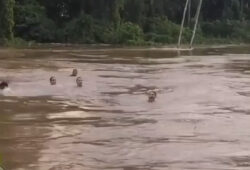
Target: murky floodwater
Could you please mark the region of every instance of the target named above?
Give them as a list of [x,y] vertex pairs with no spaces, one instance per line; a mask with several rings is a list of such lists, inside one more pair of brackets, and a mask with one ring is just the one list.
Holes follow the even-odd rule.
[[[250,170],[250,52],[249,47],[201,49],[190,52],[184,52],[180,53],[154,49],[148,50],[91,49],[75,50],[68,49],[44,50],[0,50],[0,80],[6,79],[10,82],[11,92],[0,96],[0,154],[3,159],[5,168],[9,170],[195,170]],[[84,81],[83,88],[76,88],[75,78],[69,76],[73,68],[77,68]],[[148,103],[145,93],[148,89],[158,89],[158,95],[155,103]],[[52,75],[57,77],[57,86],[49,86],[49,79]]]

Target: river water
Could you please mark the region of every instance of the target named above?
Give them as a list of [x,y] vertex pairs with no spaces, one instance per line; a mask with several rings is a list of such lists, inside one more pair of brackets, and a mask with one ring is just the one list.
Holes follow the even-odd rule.
[[[93,48],[75,49],[67,48],[24,50],[0,50],[0,80],[7,80],[11,89],[9,93],[0,95],[0,156],[3,160],[3,165],[6,170],[197,170],[250,170],[250,50],[248,46],[238,47],[202,48],[189,52],[176,52],[163,49],[99,49]],[[73,68],[77,68],[83,80],[83,88],[76,88],[75,77],[69,76]],[[158,94],[154,103],[148,103],[145,92],[151,89],[156,89]],[[57,77],[57,86],[49,86],[49,76]]]

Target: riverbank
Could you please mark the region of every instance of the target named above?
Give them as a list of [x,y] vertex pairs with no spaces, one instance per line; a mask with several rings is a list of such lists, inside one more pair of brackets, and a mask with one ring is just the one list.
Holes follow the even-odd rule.
[[113,49],[131,49],[135,50],[144,49],[157,49],[172,50],[176,51],[181,50],[190,50],[198,48],[222,48],[234,46],[246,46],[250,45],[250,44],[232,40],[231,41],[227,41],[223,39],[218,40],[212,39],[207,39],[206,42],[195,44],[192,49],[190,49],[189,44],[183,43],[179,49],[177,48],[177,44],[171,44],[153,43],[151,44],[147,43],[139,45],[119,44],[105,44],[101,43],[89,44],[65,43],[37,43],[33,41],[25,41],[21,39],[17,38],[13,39],[15,40],[9,42],[5,45],[4,46],[0,46],[0,49],[4,49],[8,48],[13,49],[63,49]]
[[146,56],[155,57],[160,56],[163,58],[186,56],[198,56],[206,54],[207,56],[216,55],[214,56],[229,54],[229,53],[240,54],[250,53],[250,44],[236,44],[206,45],[202,45],[196,46],[192,49],[185,48],[177,49],[174,45],[170,46],[146,47],[138,47],[124,46],[126,47],[107,45],[82,45],[48,44],[45,47],[44,43],[42,46],[30,47],[23,48],[5,47],[0,48],[0,60],[6,60],[14,57],[18,58],[22,58],[25,56],[29,56],[29,58],[34,58],[39,52],[39,56],[35,57],[39,60],[45,58],[46,58],[52,54],[58,57],[64,58],[65,53],[69,54],[68,58],[69,57],[75,58],[74,57],[94,59],[97,56],[103,56],[103,58],[109,57],[115,57],[118,53],[120,57],[137,58],[140,56]]

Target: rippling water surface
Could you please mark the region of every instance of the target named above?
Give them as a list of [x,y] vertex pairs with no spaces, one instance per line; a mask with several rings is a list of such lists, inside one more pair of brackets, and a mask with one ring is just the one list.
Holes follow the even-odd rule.
[[[0,95],[0,154],[3,159],[5,169],[14,170],[176,170],[250,170],[250,52],[249,47],[230,47],[224,48],[197,49],[191,52],[173,52],[162,49],[80,49],[0,50],[0,79],[9,81],[11,92]],[[75,78],[69,76],[73,68],[77,68],[83,79],[83,88],[76,88]],[[156,101],[148,104],[145,92],[150,89],[157,89],[158,93]],[[49,83],[49,76],[56,76],[58,85],[51,87]]]

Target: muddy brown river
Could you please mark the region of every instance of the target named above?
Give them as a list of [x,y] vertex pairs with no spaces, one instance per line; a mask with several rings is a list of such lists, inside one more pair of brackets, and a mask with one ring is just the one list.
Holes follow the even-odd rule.
[[[192,51],[175,52],[164,49],[135,49],[63,48],[15,50],[0,49],[0,80],[9,81],[10,91],[4,94],[0,92],[0,155],[4,169],[9,170],[250,170],[250,47],[246,46],[235,47],[200,48]],[[77,68],[83,80],[83,88],[76,88],[75,77],[70,77],[73,68]],[[154,103],[148,103],[145,92],[151,89],[156,89],[158,94]],[[49,86],[49,76],[57,77],[57,86]]]

